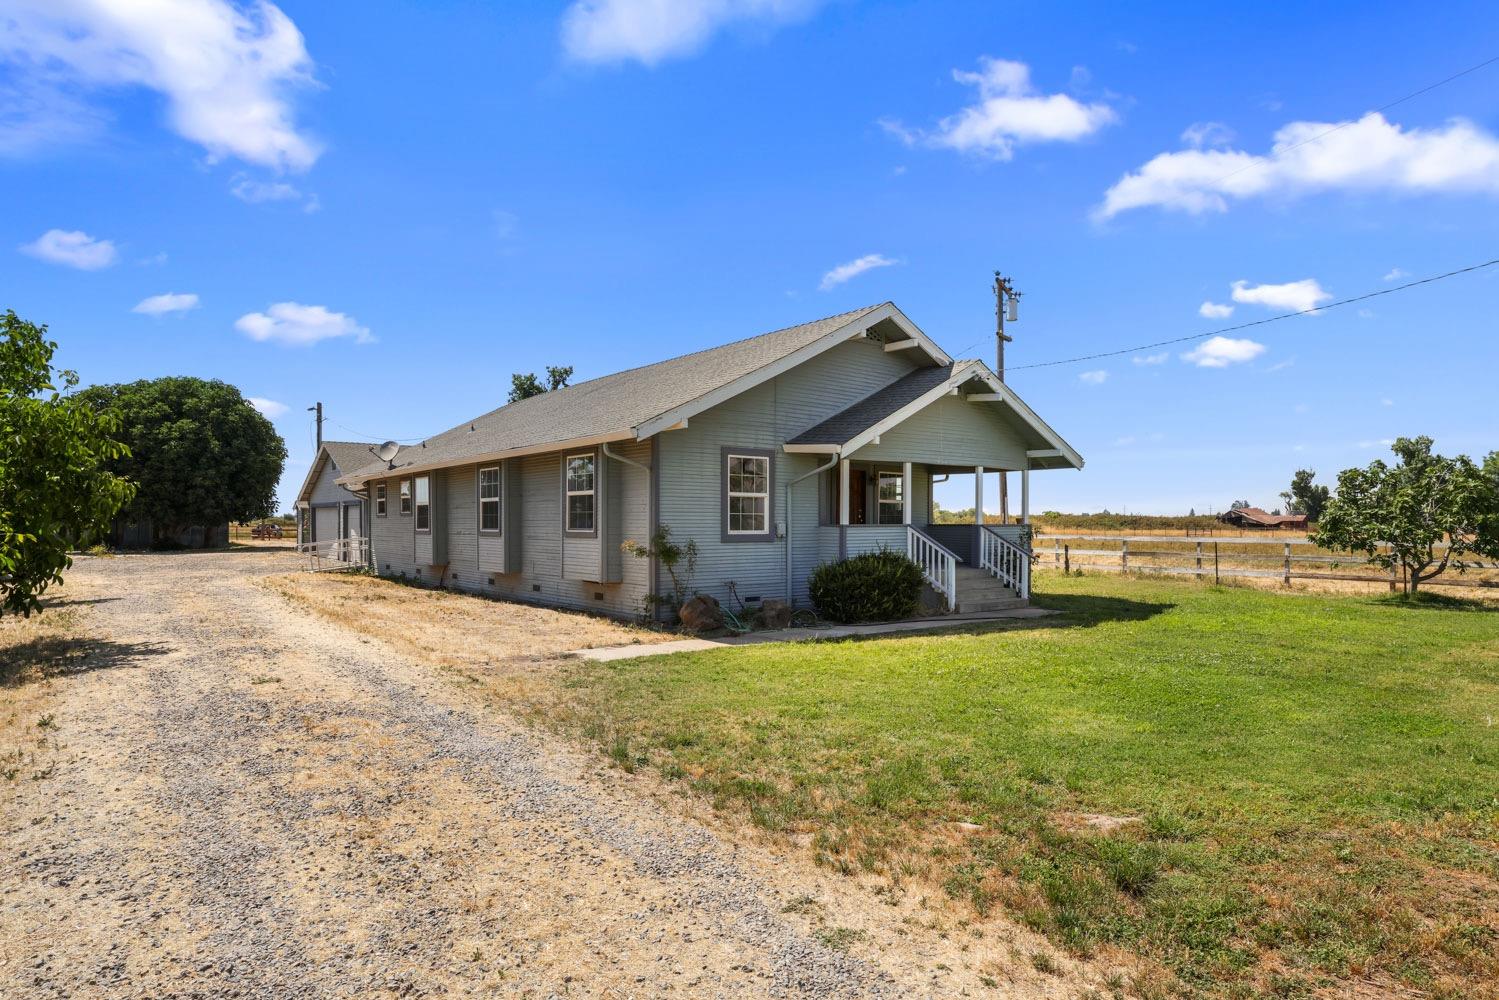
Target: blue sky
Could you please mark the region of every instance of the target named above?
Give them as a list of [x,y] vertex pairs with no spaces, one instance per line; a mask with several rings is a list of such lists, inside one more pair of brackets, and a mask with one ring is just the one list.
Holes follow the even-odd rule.
[[1492,398],[1499,268],[1199,343],[1033,370],[1018,366],[1188,336],[1499,257],[1499,62],[1366,118],[1367,113],[1499,54],[1493,5],[1354,3],[1214,12],[1192,5],[1094,5],[766,0],[231,5],[221,0],[6,0],[0,4],[0,281],[4,305],[51,327],[65,363],[92,384],[180,373],[228,380],[265,404],[292,451],[280,498],[288,505],[312,455],[309,404],[325,402],[328,437],[420,439],[500,403],[513,372],[571,363],[580,379],[891,298],[951,352],[992,357],[990,273],[1001,268],[1024,293],[1008,381],[1088,458],[1086,470],[1033,476],[1033,506],[1066,510],[1205,511],[1242,497],[1271,508],[1297,466],[1324,477],[1374,458],[1395,435],[1430,433],[1443,451],[1479,455],[1499,445],[1499,411]]

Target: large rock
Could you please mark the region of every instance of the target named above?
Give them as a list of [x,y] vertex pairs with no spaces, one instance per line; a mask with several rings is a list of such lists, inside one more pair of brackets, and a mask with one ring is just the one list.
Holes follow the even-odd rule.
[[680,621],[683,626],[695,632],[702,632],[722,627],[723,619],[718,600],[708,595],[698,595],[685,602],[678,611]]
[[792,610],[788,602],[783,599],[769,598],[763,601],[760,614],[763,626],[767,629],[783,629],[789,627],[791,622]]

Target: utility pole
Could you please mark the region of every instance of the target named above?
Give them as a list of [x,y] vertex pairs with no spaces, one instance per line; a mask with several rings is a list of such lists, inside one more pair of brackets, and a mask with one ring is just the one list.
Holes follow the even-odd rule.
[[[1018,320],[1018,300],[1021,294],[1014,289],[1010,279],[1005,278],[996,269],[993,287],[996,303],[996,375],[1002,384],[1005,379],[1005,344],[1014,339],[1005,332],[1006,317],[1012,321]],[[1007,472],[999,471],[999,492],[1002,523],[1008,523],[1008,505]],[[982,524],[982,511],[976,511],[976,520]]]
[[312,407],[307,408],[309,412],[315,412],[316,416],[316,447],[320,451],[323,438],[323,404],[319,401]]

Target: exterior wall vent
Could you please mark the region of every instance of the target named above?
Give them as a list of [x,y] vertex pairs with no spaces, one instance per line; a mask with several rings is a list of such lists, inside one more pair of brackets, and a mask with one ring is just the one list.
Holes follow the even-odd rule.
[[539,584],[534,584],[534,582],[531,586],[531,590],[534,592],[540,592],[542,588]]

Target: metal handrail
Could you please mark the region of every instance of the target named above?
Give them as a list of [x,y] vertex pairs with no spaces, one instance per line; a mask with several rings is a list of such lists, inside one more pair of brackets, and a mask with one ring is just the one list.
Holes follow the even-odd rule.
[[298,543],[297,552],[308,557],[307,569],[314,572],[328,570],[350,569],[363,567],[367,560],[369,540],[367,536],[351,535],[347,537]]
[[949,609],[956,607],[956,570],[958,558],[954,552],[913,526],[907,525],[907,554],[921,569],[924,577],[931,586],[946,602]]

